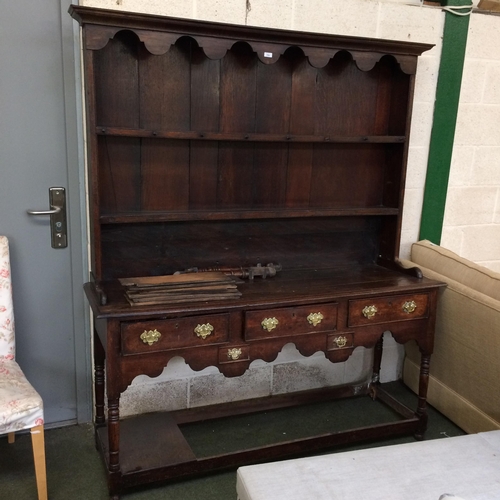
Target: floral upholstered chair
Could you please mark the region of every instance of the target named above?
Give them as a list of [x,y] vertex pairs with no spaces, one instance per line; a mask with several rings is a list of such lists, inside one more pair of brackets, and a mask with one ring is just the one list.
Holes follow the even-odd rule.
[[47,500],[47,494],[43,416],[43,403],[41,398],[25,377],[21,369],[15,360],[15,337],[8,239],[4,236],[0,236],[0,435],[7,434],[9,443],[13,443],[15,439],[15,432],[30,428],[34,457],[36,478],[39,500]]

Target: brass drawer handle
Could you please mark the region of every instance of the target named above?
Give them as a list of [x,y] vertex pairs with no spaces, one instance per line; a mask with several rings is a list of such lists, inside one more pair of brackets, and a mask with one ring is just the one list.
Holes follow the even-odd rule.
[[207,337],[213,333],[214,327],[209,323],[205,323],[207,324],[198,324],[194,330],[197,336],[202,338],[203,339],[207,338]]
[[367,319],[370,319],[375,316],[375,315],[378,311],[377,307],[375,305],[371,305],[363,308],[362,313]]
[[228,359],[233,360],[238,360],[240,357],[242,353],[242,349],[240,348],[230,348],[229,350],[228,348],[227,355]]
[[334,341],[338,348],[342,348],[346,346],[347,344],[347,337],[343,336],[339,336],[334,339]]
[[414,312],[417,308],[417,305],[415,301],[411,300],[404,303],[402,307],[403,311],[409,314]]
[[155,329],[155,330],[144,331],[140,336],[140,339],[146,344],[150,345],[150,346],[157,342],[161,337],[161,333]]
[[278,319],[274,317],[270,318],[265,318],[261,323],[262,328],[265,330],[269,331],[269,332],[276,328],[279,323]]
[[311,313],[307,316],[307,320],[310,324],[314,326],[314,327],[321,323],[321,322],[324,318],[323,314],[320,312],[316,312],[318,313]]

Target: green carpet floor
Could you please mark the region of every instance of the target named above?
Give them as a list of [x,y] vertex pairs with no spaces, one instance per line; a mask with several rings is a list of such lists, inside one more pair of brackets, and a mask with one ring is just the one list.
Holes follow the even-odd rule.
[[[366,398],[356,398],[303,407],[276,411],[193,425],[184,428],[184,433],[195,453],[200,457],[221,452],[230,451],[239,447],[252,446],[296,438],[321,432],[385,421],[395,417],[387,408]],[[108,500],[105,470],[101,458],[94,445],[93,429],[90,424],[46,430],[46,451],[49,500]],[[15,444],[9,445],[5,436],[0,439],[0,500],[33,500],[37,499],[30,434],[17,435]],[[143,489],[123,495],[123,500],[236,500],[236,472],[235,470],[198,478],[174,482],[158,487]],[[426,439],[438,439],[464,434],[464,432],[431,407]],[[412,408],[416,408],[416,396],[400,383],[385,384],[386,389]],[[414,441],[412,436],[374,442],[328,451],[335,452],[377,446],[405,443]]]

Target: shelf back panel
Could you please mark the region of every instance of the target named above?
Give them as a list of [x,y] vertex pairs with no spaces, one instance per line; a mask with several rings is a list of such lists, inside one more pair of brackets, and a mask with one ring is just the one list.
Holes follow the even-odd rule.
[[101,215],[152,211],[219,210],[247,210],[271,208],[358,208],[386,206],[398,209],[398,198],[383,197],[385,182],[398,185],[401,173],[403,145],[363,144],[252,143],[217,141],[209,142],[163,139],[128,138],[109,136],[98,136],[100,203]]
[[240,267],[253,266],[257,264],[279,263],[286,269],[322,269],[348,265],[353,262],[364,263],[374,263],[378,250],[377,236],[380,225],[379,218],[317,218],[208,222],[193,222],[107,225],[102,226],[102,256],[105,272],[104,279],[110,279],[135,276],[164,275],[194,267],[209,268],[224,266]]
[[369,72],[360,70],[349,52],[340,51],[322,68],[312,67],[301,48],[291,47],[274,64],[264,64],[246,42],[235,43],[225,56],[217,60],[209,59],[191,37],[182,37],[163,55],[152,55],[131,31],[121,31],[102,49],[95,52],[96,121],[98,126],[180,131],[336,135],[404,135],[410,76],[402,72],[394,58],[384,55]]

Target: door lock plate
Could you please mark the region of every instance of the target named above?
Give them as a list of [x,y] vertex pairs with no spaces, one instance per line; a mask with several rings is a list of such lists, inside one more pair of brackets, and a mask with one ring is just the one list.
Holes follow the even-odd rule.
[[49,188],[50,208],[61,208],[58,212],[50,215],[51,237],[51,242],[52,248],[67,248],[67,232],[66,209],[66,203],[65,188],[53,188]]
[[45,215],[50,215],[51,240],[51,247],[58,249],[67,247],[67,231],[66,208],[66,201],[65,188],[59,187],[51,187],[49,190],[49,196],[50,210],[27,210],[28,214],[36,216]]

